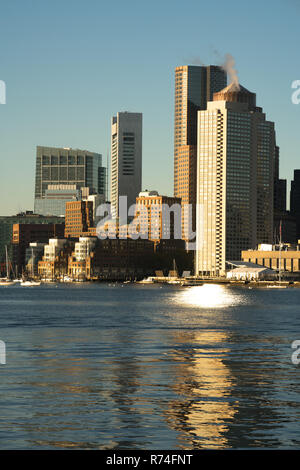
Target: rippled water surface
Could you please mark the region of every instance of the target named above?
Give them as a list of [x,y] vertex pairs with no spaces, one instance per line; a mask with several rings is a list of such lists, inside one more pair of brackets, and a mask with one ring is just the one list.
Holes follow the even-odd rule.
[[46,285],[38,287],[0,287],[0,339],[6,342],[8,363],[0,366],[0,449],[57,449],[61,448],[120,449],[147,449],[300,448],[300,365],[293,365],[291,342],[300,339],[300,289],[250,289],[207,285],[189,288],[149,285],[72,284],[68,285]]

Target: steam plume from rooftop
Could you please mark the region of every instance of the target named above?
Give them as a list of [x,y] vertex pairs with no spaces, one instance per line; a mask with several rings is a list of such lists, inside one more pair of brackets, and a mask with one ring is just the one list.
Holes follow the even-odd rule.
[[222,66],[222,67],[227,73],[229,77],[230,81],[230,83],[232,83],[238,88],[236,89],[240,89],[237,71],[235,68],[235,61],[232,55],[228,53],[225,56],[225,61]]

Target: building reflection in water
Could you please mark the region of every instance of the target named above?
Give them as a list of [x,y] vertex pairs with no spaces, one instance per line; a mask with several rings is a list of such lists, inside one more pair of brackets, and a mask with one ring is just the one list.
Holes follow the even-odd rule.
[[[170,425],[180,432],[180,439],[183,447],[226,448],[229,444],[226,435],[229,429],[229,425],[237,411],[238,403],[230,399],[231,394],[234,383],[234,379],[229,368],[224,363],[229,351],[226,345],[228,339],[226,331],[207,329],[177,332],[174,336],[174,344],[178,344],[178,348],[172,353],[170,358],[175,364],[173,389],[177,394],[182,396],[184,400],[177,400],[170,402],[167,419]],[[201,286],[196,286],[178,292],[175,302],[192,308],[185,312],[189,318],[185,318],[185,324],[196,326],[196,324],[203,326],[209,310],[216,316],[218,309],[235,306],[243,302],[243,296],[235,294],[232,290],[221,285],[205,284]]]
[[[203,331],[188,335],[177,333],[174,342],[181,345],[180,349],[172,353],[170,358],[176,365],[173,371],[174,377],[173,390],[184,398],[170,402],[167,417],[170,426],[180,432],[181,447],[185,448],[189,447],[224,448],[228,446],[226,435],[228,431],[228,425],[237,411],[237,403],[230,401],[231,390],[234,385],[234,380],[231,375],[229,368],[222,362],[228,350],[222,347],[227,338],[225,332],[211,331]],[[214,343],[214,348],[206,346]]]

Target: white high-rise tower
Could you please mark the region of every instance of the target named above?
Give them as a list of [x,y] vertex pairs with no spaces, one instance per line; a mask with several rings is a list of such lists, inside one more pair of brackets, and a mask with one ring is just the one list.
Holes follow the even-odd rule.
[[275,138],[274,123],[266,120],[261,108],[256,107],[256,95],[243,87],[233,83],[214,95],[214,101],[208,102],[206,111],[198,111],[197,208],[196,226],[197,236],[196,260],[195,267],[196,274],[215,275],[225,275],[226,261],[235,261],[240,260],[242,250],[253,249],[259,243],[272,243],[273,233],[273,197]]
[[[120,112],[112,118],[111,125],[111,174],[110,178],[111,204],[112,215],[115,219],[119,217],[119,196],[127,196],[127,205],[129,207],[136,202],[136,198],[141,190],[142,186],[142,113]],[[126,224],[126,220],[119,221]]]

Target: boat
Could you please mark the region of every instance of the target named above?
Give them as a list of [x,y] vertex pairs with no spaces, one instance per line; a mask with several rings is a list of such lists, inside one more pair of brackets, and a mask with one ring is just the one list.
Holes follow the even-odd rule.
[[275,285],[268,285],[267,288],[282,288],[280,289],[284,288],[286,288],[289,286],[285,285],[279,285],[273,284]]
[[20,283],[21,286],[29,287],[32,286],[37,286],[41,285],[41,281],[34,281],[33,277],[34,275],[34,261],[33,246],[31,249],[32,256],[31,254],[31,272],[32,278],[30,279],[22,279]]
[[144,279],[140,281],[137,281],[137,283],[144,284],[154,283],[155,277],[151,277],[151,276],[149,277]]
[[168,284],[177,285],[182,284],[182,281],[178,279],[171,279],[167,281]]
[[0,286],[7,286],[14,285],[14,282],[12,280],[8,279],[1,279],[0,282]]
[[281,284],[282,280],[282,262],[281,258],[282,250],[282,220],[280,220],[280,225],[279,229],[280,233],[280,237],[279,241],[280,245],[279,262],[279,284],[270,285],[269,287],[276,288],[286,288],[287,286],[288,285],[283,285]]
[[6,278],[4,278],[0,279],[0,286],[9,286],[14,284],[13,280],[10,279],[9,261],[8,257],[7,246],[5,246],[6,256]]
[[271,284],[267,285],[267,288],[280,289],[286,289],[288,286],[286,282],[285,284],[283,280],[282,282],[282,220],[280,220],[279,233],[280,234],[279,241],[279,263],[278,280],[278,284]]
[[38,286],[42,283],[40,281],[26,280],[22,280],[20,284],[22,286]]

